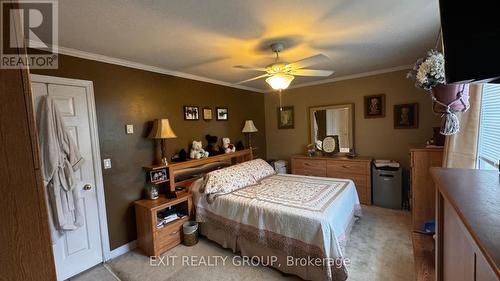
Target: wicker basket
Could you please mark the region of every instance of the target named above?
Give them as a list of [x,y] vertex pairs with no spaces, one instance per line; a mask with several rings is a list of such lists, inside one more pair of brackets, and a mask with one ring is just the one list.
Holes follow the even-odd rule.
[[198,243],[198,223],[193,221],[188,221],[183,224],[183,244],[187,246],[192,246]]

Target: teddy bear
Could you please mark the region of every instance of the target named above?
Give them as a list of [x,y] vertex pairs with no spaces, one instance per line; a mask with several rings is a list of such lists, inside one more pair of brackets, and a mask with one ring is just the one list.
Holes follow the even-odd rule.
[[208,133],[205,137],[205,140],[206,138],[208,144],[205,150],[209,152],[210,155],[217,155],[223,153],[223,152],[217,142],[218,142],[218,138],[217,136],[213,136],[209,134]]
[[230,139],[228,138],[223,138],[222,140],[224,152],[227,153],[235,152],[236,150],[235,146],[234,145],[230,143]]
[[198,159],[206,157],[210,156],[209,155],[209,153],[202,148],[202,142],[200,141],[193,141],[190,153],[190,158],[194,159]]

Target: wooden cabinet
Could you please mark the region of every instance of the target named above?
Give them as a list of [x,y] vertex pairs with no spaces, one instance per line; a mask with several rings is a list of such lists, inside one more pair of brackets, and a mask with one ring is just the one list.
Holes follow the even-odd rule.
[[291,168],[292,174],[304,175],[309,176],[327,177],[349,179],[353,180],[356,186],[360,202],[363,204],[371,205],[372,200],[371,179],[371,158],[365,157],[348,158],[346,157],[310,157],[299,155],[291,156]]
[[498,171],[494,171],[458,169],[452,169],[434,168],[432,172],[432,177],[436,183],[437,221],[436,269],[437,281],[500,281],[500,276],[500,185]]
[[[141,200],[135,201],[135,205],[138,241],[139,247],[146,255],[153,256],[157,256],[181,243],[182,237],[182,226],[184,222],[188,221],[192,211],[192,195],[186,192],[178,193],[177,198],[169,199],[163,196],[155,200]],[[188,216],[184,218],[173,221],[160,228],[157,227],[157,212],[172,206],[174,206],[179,210],[183,210]]]
[[410,149],[411,163],[411,194],[412,224],[413,230],[420,230],[424,222],[435,218],[435,187],[430,175],[430,167],[442,167],[443,149],[417,148]]

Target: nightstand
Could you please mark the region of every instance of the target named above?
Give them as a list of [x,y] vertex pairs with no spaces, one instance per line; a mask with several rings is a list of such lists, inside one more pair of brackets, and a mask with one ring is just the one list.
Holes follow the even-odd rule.
[[[135,201],[135,206],[138,241],[138,246],[146,255],[153,256],[158,256],[162,253],[180,244],[182,240],[182,225],[189,220],[192,213],[192,197],[191,193],[179,192],[176,198],[169,199],[162,195],[156,200],[147,200],[147,199]],[[177,219],[166,224],[161,227],[157,227],[158,219],[158,213],[173,206],[177,211],[181,211],[189,216]]]

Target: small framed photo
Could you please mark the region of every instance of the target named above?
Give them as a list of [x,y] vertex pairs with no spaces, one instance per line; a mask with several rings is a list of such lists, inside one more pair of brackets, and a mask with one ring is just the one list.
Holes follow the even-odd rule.
[[294,107],[292,106],[286,106],[284,107],[279,107],[277,108],[278,118],[278,129],[293,129],[294,127]]
[[400,104],[394,105],[394,129],[413,129],[418,128],[419,118],[419,110],[418,103],[413,103],[409,104]]
[[208,121],[213,119],[212,113],[212,109],[208,107],[204,107],[202,110],[203,116],[203,120]]
[[380,95],[376,95],[366,96],[364,98],[364,117],[367,118],[381,118],[385,117],[385,94],[378,94]]
[[219,121],[227,121],[228,119],[228,108],[218,107],[216,109],[216,120]]
[[195,106],[184,106],[184,120],[199,120],[199,107]]
[[149,171],[150,182],[153,183],[158,183],[166,181],[168,178],[167,173],[167,169],[157,169],[159,170],[155,170]]

